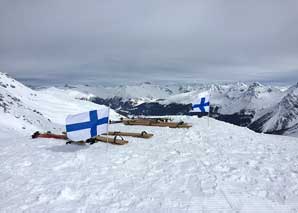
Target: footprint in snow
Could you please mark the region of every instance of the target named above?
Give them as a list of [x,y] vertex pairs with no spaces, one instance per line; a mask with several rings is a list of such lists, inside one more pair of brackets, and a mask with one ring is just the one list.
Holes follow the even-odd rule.
[[66,187],[59,192],[59,196],[58,199],[65,200],[79,200],[81,196],[81,195],[78,191],[74,190],[70,189],[72,188]]
[[207,195],[212,195],[216,192],[217,186],[216,179],[218,179],[214,176],[209,176],[200,181],[200,186],[202,190],[203,193]]
[[19,164],[18,165],[18,166],[23,167],[30,167],[32,164],[33,163],[29,161],[25,161]]

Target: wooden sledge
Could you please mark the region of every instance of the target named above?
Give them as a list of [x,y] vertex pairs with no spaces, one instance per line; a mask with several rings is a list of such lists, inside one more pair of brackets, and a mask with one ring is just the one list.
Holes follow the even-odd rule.
[[149,119],[134,119],[132,120],[125,120],[122,122],[126,125],[134,125],[151,126],[165,127],[174,128],[188,128],[192,127],[192,125],[182,122],[168,122],[156,121]]
[[[114,138],[113,138],[101,136],[97,136],[94,138],[95,140],[96,141],[89,143],[92,144],[98,141],[106,143],[109,143],[119,145],[123,145],[128,143],[128,141],[124,140],[121,136],[117,135],[116,134]],[[117,139],[117,137],[120,137],[120,139]]]
[[37,131],[38,132],[33,133],[31,137],[33,138],[31,139],[40,138],[49,138],[60,139],[67,140],[67,138],[66,134],[54,134],[50,132],[42,133],[41,133]]
[[[91,138],[85,141],[77,141],[79,142],[72,141],[67,138],[66,134],[61,134],[61,135],[48,132],[44,133],[35,132],[32,136],[32,139],[41,138],[50,138],[67,140],[66,144],[73,144],[71,143],[78,144],[83,144],[88,143],[92,144],[99,141],[102,142],[114,144],[119,145],[123,145],[128,143],[129,142],[125,140],[119,135],[117,135],[113,138],[101,136],[96,136],[95,138]],[[117,138],[121,137],[120,138],[120,139]]]
[[[128,120],[150,120],[154,122],[165,122],[172,121],[172,118],[162,117],[164,118],[158,118],[144,117],[146,118],[140,117],[136,118],[132,117],[132,118]],[[122,118],[120,120],[114,121],[110,120],[109,123],[111,124],[115,124],[122,123],[126,120]]]
[[166,117],[154,118],[156,117],[146,117],[144,118],[139,118],[137,119],[151,120],[157,122],[168,122],[174,120],[172,118]]
[[123,132],[118,131],[113,131],[115,132],[110,132],[107,134],[103,134],[105,135],[120,136],[127,136],[141,138],[147,139],[152,137],[153,135],[154,134],[150,134],[145,131],[144,131],[140,133]]

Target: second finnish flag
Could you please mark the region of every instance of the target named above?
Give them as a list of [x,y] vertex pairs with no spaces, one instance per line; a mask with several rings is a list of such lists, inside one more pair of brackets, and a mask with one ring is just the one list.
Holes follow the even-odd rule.
[[199,94],[197,99],[192,103],[192,112],[209,112],[210,108],[210,101],[209,103],[210,98],[210,94],[208,92],[204,92]]

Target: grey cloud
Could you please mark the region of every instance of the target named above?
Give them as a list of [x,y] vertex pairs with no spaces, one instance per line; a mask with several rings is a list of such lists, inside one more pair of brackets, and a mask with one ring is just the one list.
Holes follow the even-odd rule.
[[298,30],[296,26],[298,22],[298,1],[292,0],[262,0],[239,1],[213,0],[208,1],[198,0],[181,1],[175,0],[154,0],[150,1],[130,0],[126,1],[106,0],[90,0],[86,1],[72,0],[55,0],[47,1],[29,0],[25,1],[13,0],[1,0],[0,5],[0,70],[7,72],[20,78],[33,78],[40,79],[51,78],[53,82],[63,79],[67,81],[77,81],[82,80],[99,82],[103,79],[124,80],[186,80],[193,79],[210,81],[221,80],[262,80],[275,81],[279,79],[291,81],[298,67]]

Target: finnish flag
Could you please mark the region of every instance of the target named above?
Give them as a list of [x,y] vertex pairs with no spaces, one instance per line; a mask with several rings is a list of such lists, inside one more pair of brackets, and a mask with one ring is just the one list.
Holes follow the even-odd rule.
[[192,112],[209,112],[210,108],[210,104],[209,102],[210,96],[208,92],[203,92],[198,95],[198,99],[193,103],[192,104]]
[[75,141],[80,141],[84,140],[84,141],[88,139],[104,133],[108,133],[109,113],[109,108],[107,107],[103,107],[100,109],[91,111],[73,115],[68,115],[66,119],[66,128],[67,136],[70,140]]

